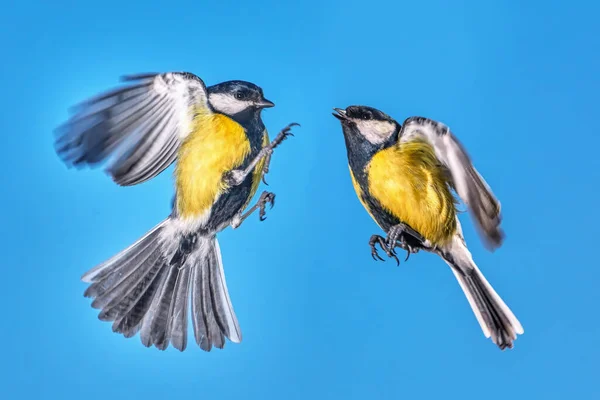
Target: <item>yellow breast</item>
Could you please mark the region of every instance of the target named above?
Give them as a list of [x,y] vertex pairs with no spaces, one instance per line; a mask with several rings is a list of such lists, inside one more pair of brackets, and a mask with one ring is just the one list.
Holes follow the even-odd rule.
[[223,181],[224,173],[240,166],[251,150],[250,145],[243,127],[228,117],[220,114],[200,114],[194,118],[192,131],[183,142],[180,148],[175,173],[175,177],[177,193],[177,206],[179,214],[184,217],[196,217],[205,213],[214,203],[220,194],[227,189]]
[[449,187],[444,170],[435,156],[434,150],[428,143],[420,141],[413,141],[384,149],[376,154],[366,168],[370,194],[391,214],[410,226],[434,244],[441,245],[447,242],[453,235],[456,229],[456,201]]

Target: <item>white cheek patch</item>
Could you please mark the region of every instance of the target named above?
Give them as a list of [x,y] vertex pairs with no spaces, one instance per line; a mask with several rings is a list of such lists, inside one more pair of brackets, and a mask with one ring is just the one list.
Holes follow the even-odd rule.
[[241,101],[237,99],[232,95],[223,93],[214,93],[209,95],[209,101],[213,108],[217,111],[224,114],[229,115],[234,115],[252,106],[252,102],[248,101]]
[[370,142],[374,144],[379,144],[383,142],[389,138],[394,132],[396,128],[394,124],[390,122],[386,121],[370,120],[357,120],[356,123],[357,127],[364,137]]

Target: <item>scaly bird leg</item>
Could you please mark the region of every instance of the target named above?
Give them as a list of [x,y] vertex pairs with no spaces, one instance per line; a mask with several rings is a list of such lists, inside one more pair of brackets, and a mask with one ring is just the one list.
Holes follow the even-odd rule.
[[234,219],[231,223],[231,228],[235,229],[240,226],[242,222],[246,219],[258,209],[259,211],[259,217],[260,221],[264,221],[266,218],[266,205],[270,203],[270,208],[272,209],[275,203],[275,194],[270,192],[264,191],[255,205],[250,208],[247,212],[243,214],[241,213],[237,216]]
[[393,250],[395,247],[399,247],[408,252],[405,261],[408,260],[411,253],[417,253],[420,247],[425,244],[426,240],[416,231],[404,223],[400,223],[391,227],[388,232],[386,242],[387,247]]
[[262,172],[262,177],[264,180],[264,176],[268,171],[272,153],[275,148],[289,136],[293,136],[290,129],[294,126],[301,126],[296,123],[291,123],[279,132],[279,133],[270,144],[262,148],[258,155],[254,158],[246,168],[242,170],[233,170],[226,173],[223,178],[226,184],[230,187],[240,185],[245,180],[248,175],[250,175],[260,160],[266,157]]

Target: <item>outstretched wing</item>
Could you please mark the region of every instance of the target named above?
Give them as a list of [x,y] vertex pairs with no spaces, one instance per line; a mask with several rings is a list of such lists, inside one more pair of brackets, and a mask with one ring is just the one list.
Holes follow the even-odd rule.
[[189,134],[194,114],[200,111],[212,112],[208,101],[206,87],[203,81],[194,74],[182,72],[159,73],[126,76],[121,79],[130,84],[92,98],[73,108],[71,118],[56,130],[56,138],[55,147],[58,154],[68,166],[85,167],[93,167],[105,161],[110,160],[106,171],[117,184],[124,186],[136,185],[157,176],[175,160],[180,143]]
[[466,204],[474,218],[488,248],[492,250],[500,247],[504,238],[504,234],[500,227],[501,219],[500,204],[488,185],[472,164],[471,159],[464,148],[448,127],[441,123],[422,117],[410,117],[404,122],[400,134],[400,143],[419,137],[425,138],[434,148],[437,158],[448,170],[452,178],[452,183],[461,200]]

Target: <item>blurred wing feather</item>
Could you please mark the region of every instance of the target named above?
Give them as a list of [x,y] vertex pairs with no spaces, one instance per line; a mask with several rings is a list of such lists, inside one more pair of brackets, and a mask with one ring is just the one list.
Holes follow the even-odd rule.
[[200,78],[190,73],[169,72],[126,76],[121,79],[128,84],[90,99],[72,108],[72,117],[56,130],[56,151],[65,163],[70,166],[82,167],[86,166],[93,167],[110,159],[107,172],[117,184],[124,186],[136,185],[157,176],[176,159],[180,143],[189,134],[194,114],[199,111],[212,112],[207,97],[206,86]]
[[486,245],[491,250],[500,247],[504,238],[504,234],[500,227],[501,219],[501,208],[500,203],[492,192],[489,186],[473,165],[471,159],[462,145],[458,140],[444,124],[422,117],[410,117],[404,122],[400,134],[400,142],[413,140],[417,137],[425,138],[433,147],[437,158],[448,170],[452,179],[450,183],[473,216]]

